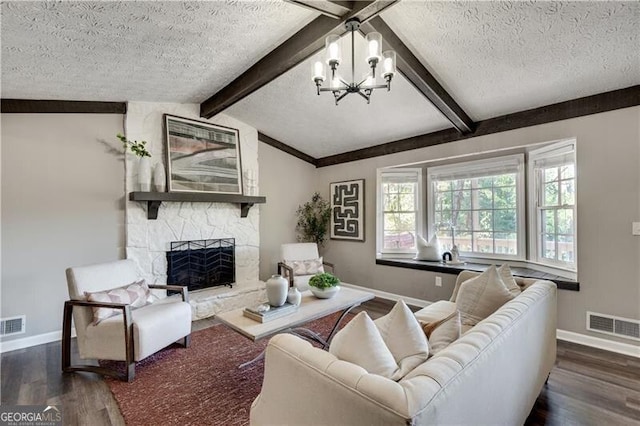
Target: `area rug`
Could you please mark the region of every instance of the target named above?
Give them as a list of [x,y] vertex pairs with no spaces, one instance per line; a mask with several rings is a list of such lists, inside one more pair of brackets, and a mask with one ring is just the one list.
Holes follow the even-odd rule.
[[[238,365],[254,358],[266,347],[268,340],[253,342],[223,325],[215,325],[209,328],[192,333],[191,346],[187,349],[174,345],[136,364],[136,379],[130,383],[112,379],[105,379],[117,402],[127,425],[248,425],[251,404],[261,390],[265,362],[261,360],[242,369]],[[309,323],[306,327],[327,336],[340,313]],[[353,315],[349,315],[341,324],[346,324]]]

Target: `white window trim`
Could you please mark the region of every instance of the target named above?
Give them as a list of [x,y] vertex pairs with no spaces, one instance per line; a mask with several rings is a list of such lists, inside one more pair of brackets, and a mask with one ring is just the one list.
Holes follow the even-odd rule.
[[409,174],[413,176],[417,174],[417,202],[416,233],[423,236],[424,210],[424,197],[422,173],[422,168],[377,168],[376,193],[376,252],[378,257],[382,257],[392,255],[415,255],[416,249],[411,250],[401,249],[384,249],[384,231],[383,208],[382,175],[386,173]]
[[526,222],[524,161],[524,154],[515,154],[487,159],[464,162],[460,162],[448,165],[433,167],[427,169],[427,192],[428,208],[427,223],[428,237],[431,238],[435,232],[434,215],[435,217],[435,199],[433,196],[433,175],[437,174],[441,175],[455,172],[462,169],[470,173],[481,170],[493,167],[498,168],[502,165],[507,165],[515,163],[517,171],[516,177],[517,211],[518,223],[517,223],[518,245],[518,255],[508,255],[495,253],[487,254],[472,252],[461,252],[461,257],[468,259],[520,261],[526,261],[526,242],[527,238],[526,231]]
[[[571,279],[577,279],[578,262],[577,207],[578,194],[577,147],[575,138],[554,143],[530,152],[528,160],[528,193],[529,197],[528,208],[529,218],[536,218],[529,220],[529,264],[550,268],[553,272]],[[538,190],[539,177],[535,168],[535,164],[536,160],[570,153],[573,152],[575,169],[574,190],[575,195],[574,212],[574,262],[572,268],[569,263],[543,258],[539,254],[539,230],[541,227],[541,220],[538,210],[539,195]]]

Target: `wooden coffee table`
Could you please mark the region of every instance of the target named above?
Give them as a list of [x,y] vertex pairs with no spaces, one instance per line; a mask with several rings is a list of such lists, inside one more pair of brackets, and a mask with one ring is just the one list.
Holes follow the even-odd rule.
[[[326,349],[345,316],[350,310],[375,297],[373,293],[358,290],[342,286],[339,292],[333,297],[329,299],[318,299],[309,291],[302,292],[302,301],[297,311],[290,314],[265,323],[261,323],[244,316],[242,308],[223,313],[216,316],[221,322],[235,331],[254,341],[269,337],[282,332],[295,334],[305,339],[317,341]],[[342,314],[337,320],[328,336],[324,338],[316,333],[301,326],[312,321],[329,315],[342,310]],[[264,352],[252,360],[240,365],[240,369],[264,357]]]

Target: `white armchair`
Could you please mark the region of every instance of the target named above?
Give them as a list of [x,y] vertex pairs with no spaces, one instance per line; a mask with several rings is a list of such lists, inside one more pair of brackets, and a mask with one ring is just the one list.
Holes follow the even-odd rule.
[[[173,296],[160,299],[136,309],[127,304],[106,302],[88,301],[84,292],[92,293],[109,290],[129,285],[139,280],[135,262],[131,260],[120,260],[115,262],[68,268],[66,272],[70,300],[66,301],[64,306],[62,348],[62,368],[64,372],[87,371],[118,377],[118,372],[93,365],[71,365],[71,316],[74,319],[80,358],[85,359],[118,360],[126,362],[126,373],[124,379],[131,382],[135,375],[135,362],[143,359],[163,348],[179,340],[187,348],[190,342],[191,324],[191,308],[188,302],[188,293],[186,287],[166,285],[147,285],[152,289],[181,291],[182,297]],[[121,310],[121,314],[113,315],[94,324],[93,307],[103,307]]]
[[[282,261],[278,263],[278,273],[282,275],[289,280],[290,287],[296,286],[300,291],[304,291],[308,289],[308,284],[309,280],[314,274],[302,275],[294,273],[294,269],[287,263],[316,259],[320,258],[317,245],[316,243],[290,243],[281,245],[281,257]],[[323,261],[321,265],[331,267],[331,272],[335,274],[335,264]]]

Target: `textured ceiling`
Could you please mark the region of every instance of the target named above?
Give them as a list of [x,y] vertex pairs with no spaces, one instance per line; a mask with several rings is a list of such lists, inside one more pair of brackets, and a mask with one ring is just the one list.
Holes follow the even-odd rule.
[[[319,15],[307,9],[277,0],[191,2],[171,1],[124,1],[2,2],[1,42],[2,98],[110,101],[200,102],[218,91],[276,46]],[[563,2],[533,1],[467,2],[402,0],[381,15],[474,120],[478,120],[640,84],[640,2]],[[358,96],[349,95],[336,108],[330,94],[315,95],[308,60],[225,111],[271,136],[317,158],[450,127],[447,121],[400,75],[394,79],[392,92],[376,91],[369,106]],[[341,69],[348,69],[347,60]]]
[[599,93],[640,84],[640,2],[602,2],[586,1],[564,2],[533,1],[459,2],[432,2],[403,0],[382,14],[383,19],[414,52],[472,118],[479,120]]
[[137,100],[141,101],[200,102],[223,87],[260,58],[317,16],[315,12],[279,1],[227,1],[201,2],[108,1],[102,2],[33,2],[19,1],[2,3],[2,98],[118,101]]
[[[333,96],[329,91],[318,96],[311,75],[312,63],[324,60],[324,52],[320,52],[295,68],[231,107],[225,112],[256,127],[269,136],[294,146],[299,150],[316,158],[375,145],[450,127],[450,123],[398,73],[392,82],[392,90],[376,89],[373,93],[370,104],[357,94],[347,95],[336,107]],[[342,37],[343,61],[337,71],[344,80],[351,81],[350,37]],[[356,81],[360,81],[365,73],[366,65],[359,67],[366,60],[358,53],[365,52],[366,44],[363,37],[356,34]],[[383,79],[378,79],[377,84],[384,84]]]

